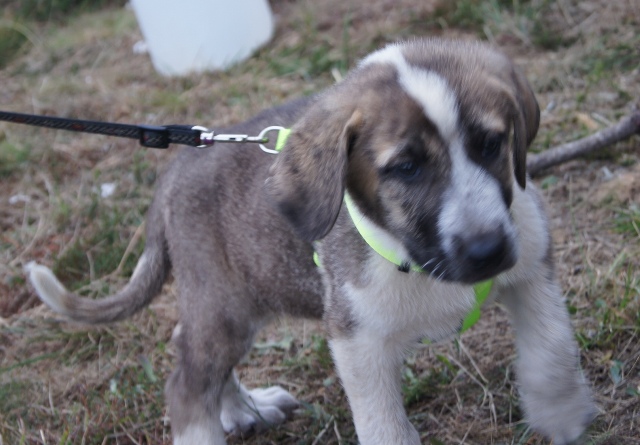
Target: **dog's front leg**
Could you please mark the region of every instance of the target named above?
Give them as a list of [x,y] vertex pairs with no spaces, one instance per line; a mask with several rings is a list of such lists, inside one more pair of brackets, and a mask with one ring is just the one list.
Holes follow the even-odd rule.
[[404,409],[401,391],[401,366],[407,345],[393,339],[382,337],[379,333],[364,329],[358,329],[352,335],[335,338],[329,341],[337,369],[349,400],[359,441],[363,445],[419,445],[420,441],[418,433],[408,420]]
[[502,300],[509,310],[515,327],[518,355],[516,370],[522,404],[528,421],[533,429],[552,439],[554,444],[567,444],[577,439],[594,417],[596,413],[590,390],[580,370],[578,349],[563,298],[558,285],[548,277],[551,271],[546,271],[534,279],[511,287],[503,295]]

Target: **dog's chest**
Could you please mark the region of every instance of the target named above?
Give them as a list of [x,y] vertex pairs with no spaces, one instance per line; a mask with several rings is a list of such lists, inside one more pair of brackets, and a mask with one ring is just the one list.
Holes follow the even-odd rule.
[[365,329],[370,329],[383,336],[406,337],[407,342],[422,338],[438,340],[456,333],[460,330],[462,321],[474,305],[475,297],[473,287],[469,286],[438,281],[426,274],[412,271],[407,273],[399,271],[397,267],[378,255],[372,255],[368,260],[365,286],[358,286],[347,282],[343,287],[343,295],[349,302],[358,325]]

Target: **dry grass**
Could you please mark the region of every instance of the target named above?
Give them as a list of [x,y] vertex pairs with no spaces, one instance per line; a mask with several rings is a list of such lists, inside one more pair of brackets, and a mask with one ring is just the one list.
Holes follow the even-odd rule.
[[[491,40],[523,64],[544,108],[541,130],[533,149],[538,150],[593,132],[640,104],[640,6],[634,0],[492,1],[459,1],[445,7],[419,0],[323,1],[272,0],[279,28],[273,41],[252,59],[224,73],[213,73],[169,80],[155,75],[146,56],[132,54],[131,47],[141,38],[130,10],[112,9],[81,15],[60,26],[32,27],[33,36],[20,56],[0,71],[0,109],[136,123],[194,123],[220,128],[289,98],[319,91],[366,53],[386,42],[415,35],[438,34]],[[65,323],[38,304],[22,273],[22,266],[32,259],[54,267],[69,286],[91,296],[102,296],[124,284],[142,244],[137,239],[158,173],[176,151],[151,151],[122,140],[0,125],[0,444],[170,444],[170,427],[166,421],[162,387],[174,357],[169,335],[177,319],[173,286],[169,284],[161,297],[133,320],[106,327],[92,328]],[[640,196],[639,139],[635,138],[598,156],[566,164],[537,180],[547,194],[557,248],[558,270],[580,339],[585,373],[594,384],[602,413],[584,439],[592,444],[639,444],[640,376]],[[510,326],[498,307],[487,312],[478,325],[457,342],[423,348],[405,366],[405,399],[411,416],[426,444],[544,444],[522,424],[511,364],[514,354]],[[231,444],[356,444],[346,400],[333,369],[319,325],[286,319],[265,332],[240,368],[241,379],[250,385],[282,384],[296,394],[304,404],[289,423],[258,437],[229,439]],[[98,190],[105,183],[116,183],[115,195],[103,199]]]

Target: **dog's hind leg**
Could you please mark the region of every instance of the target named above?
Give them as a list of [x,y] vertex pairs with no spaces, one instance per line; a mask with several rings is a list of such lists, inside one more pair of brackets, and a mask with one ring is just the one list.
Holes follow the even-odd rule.
[[226,445],[224,429],[220,420],[220,398],[226,379],[231,372],[233,360],[213,344],[206,345],[187,327],[182,326],[178,335],[174,335],[178,348],[178,363],[166,384],[165,390],[174,441],[174,445]]
[[[247,390],[238,380],[232,369],[251,348],[255,332],[262,324],[254,317],[239,316],[242,309],[233,305],[234,297],[227,297],[227,304],[223,306],[214,305],[182,304],[184,322],[176,330],[174,338],[179,350],[178,365],[166,385],[166,393],[175,445],[225,445],[225,432],[238,435],[256,432],[283,422],[298,403],[294,397],[278,386],[262,389]],[[188,299],[183,297],[181,303]]]

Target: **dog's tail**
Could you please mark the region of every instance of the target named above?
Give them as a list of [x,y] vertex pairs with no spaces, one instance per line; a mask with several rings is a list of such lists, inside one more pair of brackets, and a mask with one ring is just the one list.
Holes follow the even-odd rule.
[[56,277],[51,270],[46,267],[33,262],[26,265],[25,269],[40,299],[53,310],[73,320],[90,324],[114,322],[128,317],[146,306],[161,290],[170,269],[170,262],[164,241],[164,235],[161,242],[148,240],[143,254],[140,258],[129,282],[121,291],[111,296],[95,300],[79,296],[68,291]]

